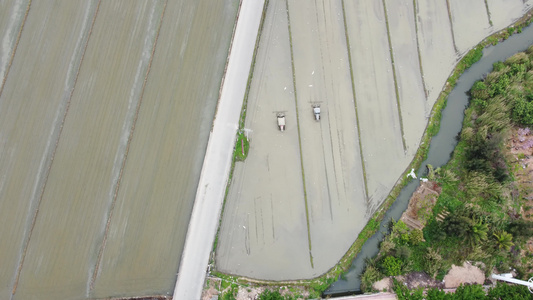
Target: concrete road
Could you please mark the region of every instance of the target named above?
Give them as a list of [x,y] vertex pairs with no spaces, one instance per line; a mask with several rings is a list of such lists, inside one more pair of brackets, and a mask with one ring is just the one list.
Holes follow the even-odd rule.
[[177,280],[173,296],[176,299],[200,299],[206,274],[206,270],[218,226],[231,164],[238,122],[255,47],[255,43],[264,6],[264,1],[243,0],[241,4],[223,85],[212,130],[209,139],[199,184],[183,251]]

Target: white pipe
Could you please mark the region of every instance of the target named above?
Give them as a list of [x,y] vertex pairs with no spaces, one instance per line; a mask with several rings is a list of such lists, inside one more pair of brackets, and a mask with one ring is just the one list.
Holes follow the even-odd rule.
[[510,277],[494,274],[493,275],[492,273],[491,278],[508,282],[512,283],[517,284],[523,285],[528,287],[531,292],[533,293],[533,278],[529,279],[529,281],[525,281],[517,279]]

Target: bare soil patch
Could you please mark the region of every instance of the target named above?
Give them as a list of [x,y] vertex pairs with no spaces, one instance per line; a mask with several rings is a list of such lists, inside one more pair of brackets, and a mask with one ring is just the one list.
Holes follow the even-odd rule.
[[430,288],[434,287],[437,288],[444,288],[444,282],[439,281],[434,279],[430,276],[423,272],[413,272],[408,274],[396,277],[401,281],[410,289],[415,289],[419,287]]
[[376,282],[372,285],[373,289],[380,291],[390,291],[393,285],[392,279],[390,277],[386,277],[381,280]]
[[309,298],[310,294],[306,287],[295,285],[290,286],[278,285],[274,285],[264,286],[263,283],[253,283],[252,281],[248,281],[249,285],[243,286],[235,282],[231,282],[225,281],[225,284],[223,283],[224,279],[213,277],[209,277],[201,295],[201,300],[205,300],[220,299],[221,295],[235,291],[235,300],[251,300],[258,299],[260,294],[264,292],[267,289],[274,291],[278,291],[282,296],[302,297],[305,299]]
[[444,282],[445,288],[454,288],[458,287],[462,284],[484,284],[485,278],[483,271],[477,267],[473,266],[470,262],[464,262],[462,266],[458,266],[452,265],[452,268],[444,278]]

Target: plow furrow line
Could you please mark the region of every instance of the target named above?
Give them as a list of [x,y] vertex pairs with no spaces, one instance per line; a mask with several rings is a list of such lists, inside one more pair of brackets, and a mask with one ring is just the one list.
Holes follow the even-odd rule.
[[453,19],[452,17],[450,4],[449,0],[446,0],[446,4],[447,8],[448,16],[450,24],[450,28],[453,44],[456,54],[458,53],[458,49],[456,45],[455,37],[453,27]]
[[351,50],[350,41],[348,35],[348,30],[345,8],[344,0],[342,2],[342,8],[343,18],[345,33],[346,43],[349,61],[349,65],[351,81],[352,93],[354,101],[354,106],[356,118],[356,123],[358,138],[359,150],[363,176],[365,194],[364,197],[369,201],[368,185],[365,166],[363,149],[361,137],[361,132],[359,118],[357,103],[356,93],[355,91],[352,58],[350,48]]
[[419,34],[418,27],[418,23],[417,19],[418,13],[417,0],[413,0],[413,8],[414,12],[413,13],[415,29],[416,40],[417,52],[419,64],[420,73],[426,101],[428,100],[428,98],[429,92],[428,92],[424,76],[424,72],[423,70],[421,53],[420,48],[420,42],[418,34]]
[[294,56],[292,44],[292,37],[290,21],[290,17],[288,0],[286,0],[286,6],[288,22],[289,42],[290,46],[291,60],[291,64],[293,75],[294,98],[295,102],[296,114],[296,119],[298,131],[298,139],[300,154],[300,158],[302,177],[305,206],[305,209],[307,225],[308,240],[310,263],[312,268],[314,268],[312,252],[312,247],[310,229],[309,216],[309,212],[306,187],[304,168],[302,147],[300,130],[298,109],[297,96],[296,82],[295,75]]
[[386,5],[385,0],[382,0],[383,7],[388,40],[390,57],[391,59],[391,64],[393,76],[394,85],[397,105],[397,109],[399,120],[400,130],[402,139],[402,143],[404,152],[407,151],[404,132],[403,122],[400,103],[399,93],[398,88],[398,84],[394,59],[394,55],[392,45],[389,25]]

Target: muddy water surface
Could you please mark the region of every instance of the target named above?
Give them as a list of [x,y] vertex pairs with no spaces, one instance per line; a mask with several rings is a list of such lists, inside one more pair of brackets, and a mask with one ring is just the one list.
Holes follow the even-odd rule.
[[[253,130],[251,134],[250,152],[245,162],[236,162],[235,169],[224,210],[224,216],[221,223],[218,246],[216,250],[217,269],[230,274],[245,274],[250,277],[274,279],[288,279],[294,276],[294,271],[283,267],[295,263],[307,272],[312,271],[310,260],[300,155],[298,144],[298,134],[288,26],[286,1],[274,0],[269,2],[262,32],[249,94],[247,110],[246,128]],[[283,133],[278,130],[276,120],[276,112],[284,112],[286,119],[286,129]]]
[[[44,181],[50,165],[50,160],[59,132],[60,126],[73,86],[73,82],[90,26],[91,18],[95,10],[94,2],[79,3],[71,2],[58,8],[44,2],[36,2],[33,8],[40,13],[29,17],[25,25],[26,34],[21,36],[17,55],[13,61],[0,101],[0,216],[5,225],[0,232],[0,237],[3,242],[0,246],[0,298],[9,299],[20,269],[24,251],[28,243],[36,210],[39,204]],[[24,17],[16,9],[11,17],[16,18]],[[1,49],[7,52],[9,47]],[[63,208],[58,206],[58,212]]]
[[237,1],[217,1],[204,0],[183,2],[168,1],[155,54],[141,104],[135,130],[127,158],[113,216],[110,222],[106,245],[101,258],[101,270],[95,283],[95,296],[102,297],[111,294],[128,295],[157,294],[167,290],[175,284],[179,261],[184,243],[208,136],[214,113],[229,44],[229,38],[234,25]]
[[[359,138],[356,123],[356,117],[349,64],[345,63],[350,59],[346,50],[346,39],[341,1],[332,0],[301,7],[300,1],[289,1],[289,9],[294,56],[295,80],[296,85],[303,167],[305,177],[310,238],[310,247],[313,260],[313,276],[319,275],[335,263],[338,257],[347,251],[351,243],[344,239],[332,237],[330,232],[337,231],[339,236],[355,235],[361,229],[358,224],[364,217],[364,207],[366,206],[365,191],[359,148]],[[322,119],[317,122],[313,117],[312,104],[320,104]]]
[[29,0],[19,0],[15,1],[0,1],[0,79],[0,90],[11,61],[13,52],[20,32]]
[[152,17],[150,13],[156,4],[146,1],[136,6],[130,6],[125,2],[105,2],[101,4],[66,118],[42,198],[37,217],[24,262],[16,295],[20,299],[31,297],[36,289],[53,290],[50,295],[59,298],[74,298],[89,293],[93,269],[96,264],[109,209],[113,198],[117,170],[121,165],[115,163],[115,156],[122,156],[122,128],[129,115],[129,103],[138,99],[139,89],[135,88],[138,64],[148,64],[149,55],[143,59],[144,47],[152,48],[145,44],[145,36],[157,31],[157,24],[150,25]]
[[[173,288],[206,144],[213,117],[239,1],[184,1],[146,1],[132,3],[128,1],[97,1],[73,2],[38,1],[32,3],[17,50],[0,99],[0,215],[7,225],[0,232],[3,242],[0,248],[0,299],[76,299],[170,294]],[[0,68],[6,69],[6,57],[14,50],[13,33],[18,33],[27,6],[26,2],[3,2],[2,6]]]

